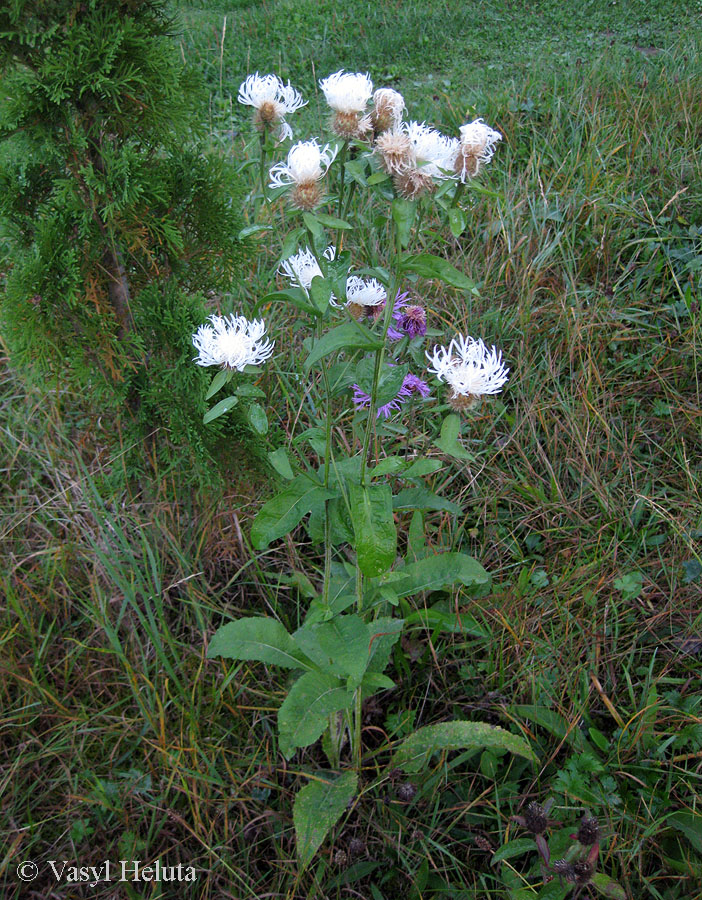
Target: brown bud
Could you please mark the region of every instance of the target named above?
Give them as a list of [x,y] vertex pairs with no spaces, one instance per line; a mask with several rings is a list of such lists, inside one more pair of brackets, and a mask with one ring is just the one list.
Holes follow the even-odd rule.
[[397,787],[397,795],[400,800],[407,802],[411,801],[415,797],[417,790],[415,786],[410,782],[405,782]]

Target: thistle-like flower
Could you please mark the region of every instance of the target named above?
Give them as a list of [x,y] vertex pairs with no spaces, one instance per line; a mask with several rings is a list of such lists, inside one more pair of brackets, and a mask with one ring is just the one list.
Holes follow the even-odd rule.
[[394,304],[391,323],[388,329],[387,336],[389,340],[396,341],[406,337],[412,338],[426,335],[426,312],[422,306],[407,303],[408,292],[400,294],[398,291]]
[[270,187],[294,185],[291,197],[294,206],[304,210],[314,209],[321,199],[321,193],[318,183],[323,177],[336,156],[336,151],[327,144],[322,148],[315,139],[295,143],[289,151],[286,162],[277,163],[270,170]]
[[346,294],[347,298],[346,307],[350,315],[357,319],[370,315],[375,317],[375,315],[385,302],[387,295],[385,288],[375,279],[364,280],[358,276],[349,276],[346,283]]
[[448,384],[453,390],[448,402],[458,411],[475,406],[482,395],[495,394],[501,391],[508,378],[508,371],[502,362],[501,353],[493,346],[489,351],[481,339],[476,340],[469,336],[459,335],[450,342],[449,348],[435,346],[433,352],[425,354],[430,362],[429,371]]
[[377,137],[373,150],[378,154],[381,167],[392,176],[401,175],[415,167],[413,148],[405,123],[400,123],[395,129],[385,131]]
[[258,131],[263,131],[276,125],[280,124],[279,141],[292,137],[292,129],[285,121],[285,116],[308,104],[302,98],[301,94],[288,83],[286,86],[278,76],[271,74],[260,76],[257,71],[254,75],[249,75],[239,88],[238,101],[254,108],[254,124]]
[[209,317],[210,324],[201,325],[191,339],[199,355],[192,360],[200,366],[216,365],[241,371],[248,365],[260,365],[272,355],[275,342],[263,339],[266,329],[263,320],[248,320],[243,316],[221,316],[214,314]]
[[396,128],[400,125],[405,107],[404,97],[398,92],[389,88],[380,88],[373,94],[373,101],[374,107],[370,115],[374,131],[380,133]]
[[327,103],[334,113],[331,123],[332,132],[346,140],[362,137],[368,131],[368,123],[361,124],[361,117],[373,92],[372,81],[367,73],[346,73],[343,69],[319,81],[319,85],[324,94]]
[[458,140],[454,138],[449,138],[424,123],[413,122],[408,124],[408,133],[413,149],[416,167],[426,174],[438,180],[450,177],[451,162],[458,146]]
[[[399,411],[412,395],[417,392],[423,399],[429,396],[431,392],[429,385],[417,376],[409,373],[404,378],[402,384],[395,397],[387,403],[377,409],[376,418],[382,417],[386,419],[390,418],[394,412]],[[369,408],[371,401],[371,396],[356,384],[353,384],[353,402],[358,409]]]
[[[314,277],[324,277],[314,253],[309,248],[305,247],[289,258],[281,262],[278,273],[288,278],[293,287],[299,287],[308,294]],[[330,261],[335,258],[336,248],[331,244],[324,252],[323,256]]]
[[453,149],[452,163],[450,167],[461,182],[465,183],[468,179],[477,175],[482,164],[486,164],[491,160],[494,153],[496,143],[502,139],[502,135],[484,123],[481,118],[460,127],[460,139]]

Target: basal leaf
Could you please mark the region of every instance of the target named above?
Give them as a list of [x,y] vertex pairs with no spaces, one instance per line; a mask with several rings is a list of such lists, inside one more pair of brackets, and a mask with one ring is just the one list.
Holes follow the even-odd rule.
[[400,597],[413,595],[425,591],[437,590],[445,586],[461,583],[467,586],[486,584],[490,582],[490,576],[478,562],[468,555],[456,552],[448,552],[428,556],[407,565],[401,569],[386,575],[382,582],[389,585]]
[[338,678],[321,672],[310,671],[304,673],[292,686],[278,712],[279,742],[280,749],[286,759],[290,759],[296,748],[308,746],[317,740],[327,726],[329,716],[333,713],[350,707],[353,701],[354,695],[342,687]]
[[501,749],[537,762],[537,758],[525,740],[500,727],[481,722],[454,721],[423,727],[404,740],[390,762],[392,768],[400,768],[407,772],[420,772],[428,762],[433,753],[444,750],[489,749]]
[[218,629],[209,644],[207,656],[211,658],[220,656],[225,658],[241,660],[256,660],[289,668],[309,668],[309,663],[282,624],[276,619],[265,617],[247,617],[226,624]]
[[436,494],[424,487],[405,488],[393,497],[393,509],[399,509],[444,510],[457,515],[461,513],[462,509],[459,505]]
[[355,772],[346,772],[339,776],[334,776],[330,773],[325,773],[316,779],[311,781],[296,794],[293,807],[293,820],[295,829],[297,853],[301,869],[305,868],[311,861],[327,835],[339,819],[356,793],[358,778]]

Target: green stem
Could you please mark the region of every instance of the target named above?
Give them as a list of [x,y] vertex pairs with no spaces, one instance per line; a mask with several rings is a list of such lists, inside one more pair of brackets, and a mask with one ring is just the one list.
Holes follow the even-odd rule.
[[259,173],[261,188],[261,204],[260,209],[264,208],[266,201],[266,147],[267,133],[266,131],[262,131],[259,136],[260,144],[260,152]]
[[[355,690],[354,721],[354,736],[353,745],[354,765],[360,776],[362,759],[362,690],[360,686]],[[357,612],[360,617],[363,607],[363,576],[357,562],[356,564],[356,582]]]
[[459,181],[456,187],[455,193],[451,203],[451,208],[454,208],[458,206],[462,195],[465,189],[465,185],[463,182]]
[[[373,430],[375,422],[377,393],[380,375],[384,356],[385,344],[393,313],[395,297],[399,287],[399,275],[395,272],[391,276],[384,314],[381,347],[376,352],[371,394],[371,400],[368,412],[368,417],[364,439],[361,463],[360,482],[364,486],[371,434]],[[399,236],[393,220],[391,220],[392,246],[395,259],[399,259],[401,249],[399,243]],[[391,265],[391,271],[395,268]]]

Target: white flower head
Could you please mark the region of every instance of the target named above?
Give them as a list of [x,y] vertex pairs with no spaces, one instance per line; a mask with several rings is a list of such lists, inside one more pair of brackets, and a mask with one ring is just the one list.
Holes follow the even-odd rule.
[[448,348],[435,346],[433,352],[426,355],[430,363],[428,370],[450,386],[453,392],[449,400],[456,409],[464,409],[481,396],[499,393],[508,379],[508,370],[503,364],[501,354],[494,346],[489,350],[481,339],[476,340],[469,336],[459,335],[449,343]]
[[270,187],[276,187],[292,184],[300,185],[314,183],[322,178],[335,158],[337,151],[326,144],[322,149],[315,138],[307,141],[301,141],[293,145],[288,153],[287,162],[274,165],[270,170]]
[[295,185],[291,197],[293,205],[304,210],[314,209],[321,200],[321,192],[317,182],[323,177],[336,156],[337,150],[328,144],[321,148],[316,139],[295,143],[289,151],[286,162],[277,163],[270,170],[270,188]]
[[343,69],[319,81],[319,85],[325,96],[326,101],[330,108],[337,112],[347,114],[358,114],[363,112],[373,93],[373,84],[368,73],[346,73]]
[[271,74],[261,76],[257,73],[248,76],[239,88],[238,101],[255,109],[254,121],[257,128],[263,130],[275,124],[280,124],[279,141],[292,136],[292,130],[289,124],[285,122],[285,116],[307,105],[299,92],[288,83],[286,86],[278,76]]
[[383,131],[376,139],[373,152],[378,154],[381,167],[390,174],[397,175],[415,167],[415,158],[413,146],[408,133],[407,123],[399,123],[397,127]]
[[210,324],[201,325],[191,339],[199,355],[192,360],[201,366],[216,365],[241,371],[248,365],[260,365],[271,356],[275,343],[263,338],[266,330],[263,320],[248,320],[243,316],[221,316],[214,314],[209,317]]
[[458,139],[444,136],[439,132],[423,123],[412,121],[407,125],[407,130],[413,149],[416,167],[424,174],[429,175],[436,179],[444,179],[452,176],[445,170],[450,170],[458,147]]
[[[313,278],[318,276],[324,277],[314,253],[309,248],[305,247],[292,256],[281,262],[278,272],[288,278],[294,287],[299,287],[308,294]],[[324,251],[323,256],[330,261],[335,258],[336,249],[332,244]]]
[[460,140],[457,145],[452,167],[462,182],[478,174],[481,165],[490,162],[495,151],[495,144],[502,139],[502,135],[497,131],[486,125],[481,118],[460,127]]
[[377,131],[383,132],[399,126],[406,107],[403,96],[398,92],[389,88],[379,88],[373,95],[374,108],[372,114],[372,121]]
[[364,280],[358,276],[349,276],[346,283],[347,306],[352,305],[360,307],[376,307],[383,303],[386,299],[387,293],[384,287],[375,279]]

